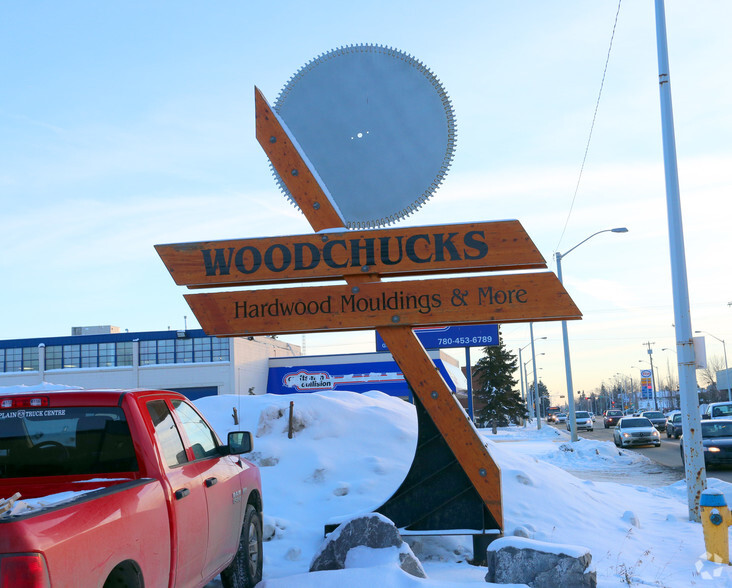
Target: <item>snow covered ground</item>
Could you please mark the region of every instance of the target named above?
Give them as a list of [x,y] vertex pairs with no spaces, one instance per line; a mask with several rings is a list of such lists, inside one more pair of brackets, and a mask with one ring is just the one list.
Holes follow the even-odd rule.
[[[265,552],[263,588],[307,587],[318,588],[371,588],[375,585],[399,587],[444,587],[485,586],[485,568],[472,566],[465,561],[473,556],[470,537],[408,538],[413,550],[420,559],[429,578],[419,579],[408,575],[374,551],[373,557],[360,557],[357,568],[308,574],[309,563],[321,544],[324,524],[377,508],[398,488],[411,462],[416,440],[416,419],[412,405],[377,392],[366,393],[322,392],[282,396],[208,397],[195,402],[222,436],[237,428],[254,432],[254,460],[261,468],[265,506]],[[631,451],[617,449],[612,443],[583,440],[573,444],[566,435],[550,427],[504,427],[495,437],[488,429],[479,431],[501,469],[506,536],[523,527],[534,540],[583,546],[591,550],[599,586],[660,586],[686,588],[693,586],[732,586],[732,570],[705,560],[701,525],[689,522],[684,481],[653,489],[643,485],[581,479],[565,471],[583,472],[583,478],[592,478],[594,470],[604,479],[612,469],[621,481],[651,465],[648,459]],[[710,478],[709,487],[721,490],[732,505],[732,485]],[[295,431],[292,440],[287,436],[289,403],[294,401]],[[242,419],[238,428],[233,424],[233,407]]]
[[[249,457],[261,467],[265,511],[264,579],[258,588],[412,588],[455,588],[485,585],[486,569],[466,563],[473,556],[470,537],[406,538],[429,576],[423,580],[404,573],[384,550],[365,550],[348,562],[353,566],[341,571],[308,573],[309,566],[323,539],[323,525],[376,509],[398,488],[409,467],[416,443],[416,417],[411,404],[375,391],[366,394],[327,392],[288,395],[224,396],[203,398],[195,402],[223,439],[230,430],[252,430],[255,450]],[[732,568],[706,561],[701,525],[688,521],[685,482],[652,488],[643,484],[644,472],[653,467],[648,459],[631,451],[617,449],[612,443],[583,440],[571,444],[567,435],[551,427],[503,427],[495,437],[489,430],[479,430],[490,452],[501,468],[505,535],[512,535],[519,528],[538,541],[587,547],[591,552],[599,586],[732,587]],[[732,485],[710,477],[707,486],[721,490],[732,505]],[[294,402],[294,436],[288,439],[289,402]],[[611,471],[619,481],[606,481]],[[241,421],[234,425],[234,408]],[[217,579],[208,588],[221,587]],[[14,392],[28,391],[16,386]]]

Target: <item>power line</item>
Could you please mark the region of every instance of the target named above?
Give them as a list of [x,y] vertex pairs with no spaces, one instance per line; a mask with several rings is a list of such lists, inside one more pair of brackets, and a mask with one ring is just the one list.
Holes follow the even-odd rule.
[[610,57],[612,47],[620,10],[622,0],[619,0],[616,13],[610,41],[600,87],[597,99],[590,129],[579,173],[570,207],[563,229],[554,252],[558,251],[560,245],[563,238],[571,216],[581,181],[596,120],[605,79]]

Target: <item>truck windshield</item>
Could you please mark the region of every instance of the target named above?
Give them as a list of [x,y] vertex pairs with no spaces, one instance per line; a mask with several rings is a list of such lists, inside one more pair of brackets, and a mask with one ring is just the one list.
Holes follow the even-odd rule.
[[16,409],[0,410],[0,478],[96,474],[137,471],[138,466],[128,426],[123,411],[116,407],[69,407],[65,408]]

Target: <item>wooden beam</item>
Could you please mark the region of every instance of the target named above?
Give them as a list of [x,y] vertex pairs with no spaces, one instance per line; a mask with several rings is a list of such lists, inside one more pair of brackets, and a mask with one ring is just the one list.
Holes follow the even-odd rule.
[[283,123],[269,105],[261,92],[255,86],[255,103],[256,137],[275,169],[313,228],[317,232],[325,229],[344,228],[346,224],[342,218],[335,203],[327,193],[327,189],[312,168]]
[[[390,350],[394,348],[393,356],[408,381],[415,382],[414,391],[434,419],[434,412],[444,411],[444,418],[439,418],[438,428],[501,529],[503,525],[500,486],[500,470],[487,451],[469,420],[410,327],[399,327],[378,330]],[[257,129],[257,138],[281,177],[293,165],[298,166],[296,159],[303,160],[301,155],[295,155],[297,148],[291,143],[281,142],[282,151],[270,156],[270,137],[275,137],[275,145],[279,137],[286,134],[279,120],[273,115],[262,94],[256,89]],[[314,190],[312,181],[303,186],[302,192],[297,188],[288,188],[315,231],[346,226],[336,207],[329,198],[323,199],[323,191]],[[348,285],[355,286],[374,277],[365,275],[346,277]],[[477,475],[472,464],[482,464]],[[482,476],[482,470],[486,470],[486,476]]]

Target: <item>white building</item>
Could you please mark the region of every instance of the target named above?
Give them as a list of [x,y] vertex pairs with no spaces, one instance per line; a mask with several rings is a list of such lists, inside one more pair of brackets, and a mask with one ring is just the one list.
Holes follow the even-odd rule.
[[[268,336],[225,338],[207,336],[201,329],[176,331],[124,332],[113,326],[73,327],[71,336],[7,340],[0,341],[0,387],[21,385],[32,386],[45,382],[91,389],[107,388],[120,389],[148,388],[180,391],[191,399],[220,394],[284,394],[319,390],[380,391],[403,398],[411,398],[410,388],[390,353],[378,352],[347,355],[302,356],[300,347]],[[465,396],[466,381],[455,359],[439,349],[428,352],[450,388],[460,396]]]
[[208,395],[266,393],[270,358],[300,356],[300,347],[269,337],[225,338],[209,337],[201,330],[137,332],[121,332],[118,327],[104,326],[100,327],[73,327],[71,336],[7,340],[0,341],[0,386],[33,385],[45,382],[90,388],[144,388],[178,390],[193,399]]

